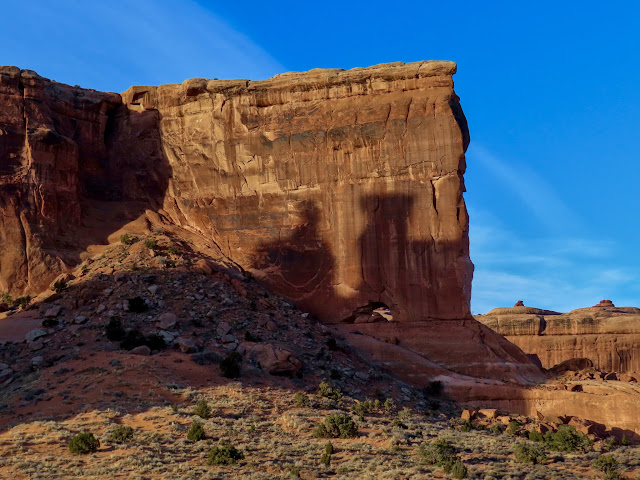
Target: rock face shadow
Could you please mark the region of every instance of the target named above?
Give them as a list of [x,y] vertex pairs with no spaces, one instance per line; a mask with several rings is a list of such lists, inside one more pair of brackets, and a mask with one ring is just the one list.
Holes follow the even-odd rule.
[[158,210],[164,200],[172,170],[163,152],[159,111],[133,111],[123,104],[119,95],[72,87],[47,80],[32,72],[11,67],[0,67],[0,102],[3,106],[0,119],[0,209],[4,214],[0,219],[0,291],[17,295],[42,291],[57,274],[80,261],[80,255],[89,245],[106,244],[109,236],[131,221],[137,219],[148,209]]

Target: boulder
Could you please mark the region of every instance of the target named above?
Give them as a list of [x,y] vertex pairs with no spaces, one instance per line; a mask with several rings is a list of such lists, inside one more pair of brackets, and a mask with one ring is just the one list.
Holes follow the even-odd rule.
[[45,311],[44,316],[48,318],[52,318],[56,317],[61,313],[62,309],[62,307],[58,305],[54,305]]
[[48,334],[47,330],[40,329],[36,329],[31,331],[26,334],[25,339],[28,343],[29,343],[33,342],[39,338],[47,335]]
[[174,313],[167,312],[159,316],[156,325],[158,329],[165,330],[169,330],[173,329],[176,325],[178,321],[177,317]]
[[300,372],[303,363],[295,357],[293,353],[285,348],[266,343],[257,343],[248,348],[246,354],[247,358],[258,363],[261,369],[266,372],[273,375],[278,375],[293,376]]
[[182,353],[192,353],[197,352],[199,348],[196,343],[192,340],[188,338],[182,337],[178,337],[174,342],[178,347]]
[[477,415],[481,418],[496,419],[498,416],[498,410],[496,409],[479,409],[477,413]]
[[141,345],[130,350],[128,353],[136,355],[147,356],[151,355],[151,349],[146,345]]

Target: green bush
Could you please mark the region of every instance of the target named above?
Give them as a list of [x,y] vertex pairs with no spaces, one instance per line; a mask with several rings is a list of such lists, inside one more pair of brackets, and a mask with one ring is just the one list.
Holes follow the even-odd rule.
[[67,288],[67,284],[64,280],[59,280],[55,282],[51,288],[51,290],[56,291],[54,292],[59,293],[63,291]]
[[543,446],[537,443],[520,443],[514,448],[515,460],[521,463],[540,464],[546,461],[547,458]]
[[133,329],[126,332],[120,343],[120,348],[127,351],[132,349],[146,344],[146,337],[137,329]]
[[387,398],[384,403],[383,406],[385,413],[390,414],[388,413],[393,413],[396,409],[397,407],[393,399],[391,398]]
[[2,299],[3,303],[10,304],[14,303],[13,302],[13,300],[10,294],[6,293],[5,292],[2,296]]
[[210,418],[211,414],[211,410],[208,404],[205,400],[200,400],[196,405],[193,411],[193,414],[198,416],[204,419],[206,419]]
[[357,402],[351,407],[351,411],[358,416],[362,417],[366,414],[371,414],[380,409],[380,401],[378,400],[373,401],[369,400],[364,400],[366,401]]
[[331,462],[331,455],[333,454],[334,450],[333,446],[331,442],[329,442],[325,445],[325,449],[322,455],[321,459],[321,463],[327,466],[329,466]]
[[619,463],[612,454],[606,454],[602,455],[592,462],[592,465],[594,469],[602,474],[604,479],[609,480],[616,480],[620,478]]
[[134,432],[132,427],[120,425],[115,428],[112,432],[109,438],[110,441],[116,443],[124,443],[133,438]]
[[144,243],[145,246],[150,249],[155,251],[158,247],[158,244],[156,240],[146,240]]
[[69,443],[68,447],[71,453],[78,454],[86,454],[94,452],[100,447],[100,443],[98,439],[96,439],[92,433],[87,432],[83,432],[74,436]]
[[240,376],[241,368],[242,357],[239,353],[234,351],[229,354],[226,358],[221,361],[220,366],[221,373],[224,377],[229,378],[237,378]]
[[317,396],[328,398],[337,401],[342,398],[342,392],[338,389],[333,387],[326,381],[322,381],[318,386]]
[[455,478],[466,478],[468,473],[466,467],[458,455],[456,455],[456,448],[444,439],[440,439],[435,442],[420,448],[419,453],[422,458],[423,463],[430,465],[434,465],[442,468],[445,474],[450,474]]
[[20,307],[24,309],[28,306],[31,300],[31,296],[27,295],[27,296],[20,297],[14,300],[13,305],[14,303],[14,306]]
[[309,405],[309,396],[302,392],[297,392],[294,396],[293,402],[296,407],[304,407]]
[[528,435],[529,439],[530,440],[536,442],[543,442],[544,440],[544,436],[539,432],[535,430],[531,430]]
[[198,422],[193,422],[187,434],[187,439],[191,441],[196,442],[202,440],[206,437],[203,426]]
[[167,347],[164,338],[154,332],[153,334],[146,335],[145,340],[145,344],[152,350],[161,350]]
[[313,432],[315,437],[322,438],[353,438],[358,436],[358,430],[356,425],[350,415],[340,414],[333,415],[329,415],[325,420],[324,423],[318,423]]
[[244,454],[235,447],[227,442],[222,441],[219,445],[212,448],[208,454],[207,464],[212,465],[229,465],[234,464],[239,460],[244,459]]
[[128,299],[128,303],[129,311],[133,313],[142,313],[146,312],[149,308],[147,304],[143,298],[138,296]]
[[503,431],[503,425],[499,424],[495,424],[490,427],[490,431],[495,434],[501,434]]
[[509,422],[509,423],[506,430],[506,433],[513,436],[517,436],[520,432],[520,424],[517,420],[513,420]]
[[105,333],[107,337],[110,341],[120,341],[125,337],[126,333],[123,327],[120,319],[116,317],[111,317],[110,321],[105,328]]
[[444,439],[440,439],[430,444],[420,447],[419,453],[422,458],[423,463],[430,465],[434,465],[441,466],[448,463],[455,464],[455,458],[456,448]]
[[446,473],[450,473],[453,478],[458,479],[462,479],[467,478],[468,472],[467,468],[459,458],[452,466],[449,472],[444,471]]
[[573,452],[579,450],[586,452],[591,449],[591,442],[585,434],[576,431],[574,427],[569,425],[560,425],[557,432],[548,431],[545,435],[544,440],[548,447],[553,450],[565,452]]
[[430,381],[424,388],[424,394],[427,396],[440,396],[443,392],[444,388],[444,384],[440,381]]
[[126,233],[122,235],[121,234],[120,239],[121,243],[125,245],[130,245],[134,243],[135,243],[136,240],[135,237],[130,236],[128,233]]

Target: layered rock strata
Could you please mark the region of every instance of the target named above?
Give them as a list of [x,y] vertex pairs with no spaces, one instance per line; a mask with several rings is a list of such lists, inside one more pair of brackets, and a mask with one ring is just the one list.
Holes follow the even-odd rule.
[[531,307],[497,308],[485,315],[479,315],[474,318],[500,334],[529,354],[538,358],[543,367],[549,369],[561,363],[572,359],[585,358],[590,360],[595,368],[604,372],[640,373],[640,309],[632,307],[616,307],[609,301],[604,301],[593,307],[577,309],[565,314],[540,310]]
[[[112,231],[148,208],[158,212],[164,220],[212,239],[223,254],[276,290],[329,323],[354,320],[354,312],[387,306],[396,321],[468,318],[472,268],[468,253],[468,219],[463,197],[464,154],[469,138],[466,122],[453,88],[454,62],[423,62],[410,64],[388,64],[364,69],[326,70],[284,74],[261,82],[193,79],[181,84],[131,88],[121,96],[64,86],[15,67],[2,67],[0,81],[0,135],[2,235],[0,239],[0,290],[21,294],[40,290],[61,270],[78,260],[78,255],[95,237],[95,229],[84,229],[95,217],[96,201],[112,202],[102,206]],[[122,209],[123,202],[132,202],[122,215],[107,215],[112,209]]]

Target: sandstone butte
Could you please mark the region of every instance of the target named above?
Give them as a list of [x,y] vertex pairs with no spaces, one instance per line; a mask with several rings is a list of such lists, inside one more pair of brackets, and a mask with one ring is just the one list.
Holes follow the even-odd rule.
[[567,313],[552,312],[522,305],[511,308],[497,308],[484,315],[477,315],[475,318],[503,336],[539,361],[544,368],[549,369],[573,359],[586,359],[597,369],[603,372],[627,374],[640,379],[640,309],[633,307],[616,307],[609,301],[603,301],[592,307],[577,309]]
[[[636,401],[632,392],[591,396],[539,386],[550,379],[522,350],[476,320],[470,314],[472,267],[468,245],[468,218],[464,200],[465,151],[469,142],[468,126],[453,87],[454,62],[431,61],[406,64],[396,63],[349,70],[321,69],[280,75],[264,81],[190,79],[181,84],[132,87],[120,95],[59,84],[17,67],[0,67],[0,290],[16,295],[37,293],[48,288],[52,280],[130,229],[164,225],[177,229],[198,249],[253,277],[334,328],[367,358],[382,363],[401,378],[420,386],[433,379],[445,381],[449,393],[459,400],[500,406],[520,413],[570,414],[640,432],[639,414],[626,407]],[[612,407],[626,409],[627,415],[612,415]]]

